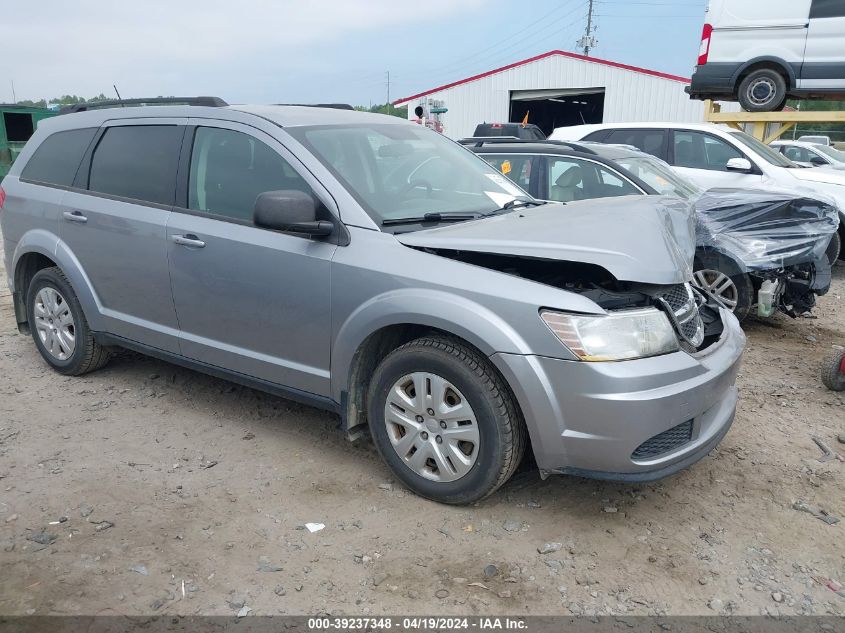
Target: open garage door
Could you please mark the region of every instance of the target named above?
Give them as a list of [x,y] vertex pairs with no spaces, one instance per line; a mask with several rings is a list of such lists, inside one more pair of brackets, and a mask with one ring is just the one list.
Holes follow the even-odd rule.
[[605,91],[604,87],[584,89],[524,90],[511,92],[510,111],[510,122],[520,122],[524,120],[525,114],[529,114],[529,122],[538,126],[549,136],[555,128],[565,126],[603,123]]

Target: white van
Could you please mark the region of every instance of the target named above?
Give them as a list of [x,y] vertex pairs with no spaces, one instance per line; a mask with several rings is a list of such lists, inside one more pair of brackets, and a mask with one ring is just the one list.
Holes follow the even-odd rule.
[[745,110],[753,112],[779,110],[784,107],[787,97],[845,98],[845,0],[710,0],[706,13],[698,62],[687,91],[693,99],[737,99]]

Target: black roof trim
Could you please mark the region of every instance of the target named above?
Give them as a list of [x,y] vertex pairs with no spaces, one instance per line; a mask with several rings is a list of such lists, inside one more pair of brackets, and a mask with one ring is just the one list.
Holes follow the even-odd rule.
[[488,145],[505,144],[551,146],[565,147],[574,151],[580,152],[585,154],[598,155],[598,152],[583,144],[572,142],[553,140],[542,140],[520,139],[504,137],[488,138],[471,138],[460,139],[459,143],[479,148]]
[[350,110],[354,110],[353,106],[349,104],[339,103],[328,103],[306,104],[295,104],[291,103],[289,104],[275,104],[273,105],[286,106],[308,107],[325,108],[331,109]]
[[139,98],[88,102],[64,106],[59,110],[60,114],[74,113],[97,109],[133,106],[168,105],[186,105],[216,107],[224,107],[230,104],[217,97],[203,96],[195,97],[169,97]]

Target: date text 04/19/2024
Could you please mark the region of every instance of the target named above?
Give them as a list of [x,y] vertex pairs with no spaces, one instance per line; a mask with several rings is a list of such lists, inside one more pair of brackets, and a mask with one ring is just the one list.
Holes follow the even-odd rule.
[[496,617],[455,617],[415,616],[402,618],[390,617],[342,617],[338,618],[318,617],[308,619],[308,630],[313,631],[326,631],[389,630],[394,628],[404,630],[438,631],[449,630],[509,630],[518,631],[527,629],[527,623],[522,618]]

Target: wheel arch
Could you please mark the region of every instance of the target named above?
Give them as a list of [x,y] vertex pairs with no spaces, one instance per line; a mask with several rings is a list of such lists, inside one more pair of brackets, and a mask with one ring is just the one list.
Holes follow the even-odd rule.
[[786,80],[787,87],[787,91],[795,90],[797,84],[795,72],[791,65],[781,58],[772,56],[762,56],[751,59],[741,66],[735,73],[732,79],[735,94],[738,93],[740,83],[752,72],[759,69],[768,68],[774,70],[783,75]]
[[13,285],[12,290],[17,324],[20,332],[29,334],[29,327],[26,308],[26,294],[32,277],[40,270],[54,266],[61,269],[76,294],[91,329],[95,331],[100,327],[100,303],[92,286],[79,261],[65,243],[49,232],[40,229],[26,233],[17,243],[12,259],[13,273],[11,277]]
[[[381,360],[394,349],[416,338],[432,333],[448,336],[474,349],[486,359],[499,350],[523,354],[530,353],[528,344],[499,316],[469,300],[439,291],[408,290],[374,298],[363,305],[344,322],[337,332],[331,360],[332,390],[333,399],[341,403],[342,427],[352,436],[359,435],[367,423],[366,410],[366,381]],[[513,390],[492,362],[491,366],[499,375],[512,394]],[[514,403],[519,407],[518,401],[514,395]]]

